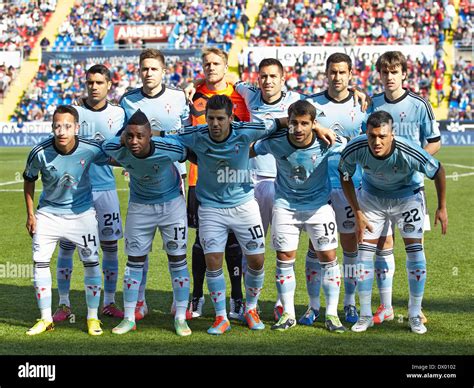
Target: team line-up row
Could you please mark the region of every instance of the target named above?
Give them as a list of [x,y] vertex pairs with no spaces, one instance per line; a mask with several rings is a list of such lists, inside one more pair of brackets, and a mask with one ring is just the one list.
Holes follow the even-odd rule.
[[[258,301],[264,282],[265,235],[271,222],[271,241],[277,255],[276,280],[278,295],[274,310],[276,322],[271,328],[280,331],[296,326],[294,302],[295,284],[294,264],[301,230],[306,230],[311,240],[306,259],[306,280],[310,306],[298,323],[311,326],[319,317],[321,287],[326,299],[325,327],[336,333],[346,331],[337,314],[341,277],[345,285],[344,308],[345,321],[354,324],[351,331],[360,332],[392,318],[393,242],[393,227],[398,226],[406,247],[409,288],[409,326],[414,333],[426,333],[426,319],[421,310],[426,274],[426,262],[423,246],[423,232],[428,224],[422,174],[434,180],[439,202],[434,223],[440,222],[443,235],[447,228],[444,168],[431,156],[440,149],[440,136],[430,104],[401,86],[406,75],[406,58],[399,52],[385,52],[376,64],[384,86],[384,93],[374,96],[367,110],[365,94],[348,89],[353,70],[350,57],[338,52],[327,59],[328,90],[309,97],[283,90],[284,76],[282,64],[274,58],[263,59],[259,67],[259,88],[242,83],[227,82],[227,54],[217,48],[203,49],[204,80],[182,91],[161,84],[165,60],[159,50],[147,49],[140,56],[140,74],[144,85],[125,94],[117,107],[106,101],[111,85],[108,68],[96,64],[87,71],[87,96],[76,106],[58,106],[53,117],[53,136],[31,150],[24,173],[28,231],[33,239],[34,283],[41,318],[26,334],[35,335],[49,330],[72,314],[69,295],[73,253],[76,247],[84,266],[88,331],[92,336],[103,333],[98,317],[102,280],[99,264],[99,244],[103,251],[104,297],[102,313],[123,319],[111,332],[122,335],[136,328],[136,323],[148,313],[145,297],[148,257],[158,227],[168,259],[173,291],[174,328],[180,337],[192,334],[187,321],[202,315],[204,276],[217,317],[207,333],[221,335],[230,329],[229,317],[245,321],[251,330],[265,329],[259,316]],[[130,195],[124,232],[127,260],[123,284],[124,312],[115,304],[118,263],[117,240],[122,237],[122,224],[111,164],[122,166],[130,175]],[[57,266],[59,309],[52,315],[52,283],[50,261],[58,240],[60,244]],[[192,252],[193,295],[189,304],[190,276],[186,259],[188,226],[198,228]],[[224,252],[231,281],[231,310],[227,315],[225,279],[223,273]],[[381,304],[373,317],[371,309],[371,296],[374,277],[380,290]],[[34,183],[41,173],[43,188],[36,212],[34,208]],[[339,238],[343,251],[343,275],[335,257]],[[189,184],[187,209],[183,195],[185,178]],[[193,162],[186,178],[185,159]],[[360,311],[355,306],[356,289],[359,295]],[[355,94],[364,101],[362,106],[355,102]],[[252,179],[240,173],[253,170]],[[242,272],[244,276],[245,304],[242,291]]]

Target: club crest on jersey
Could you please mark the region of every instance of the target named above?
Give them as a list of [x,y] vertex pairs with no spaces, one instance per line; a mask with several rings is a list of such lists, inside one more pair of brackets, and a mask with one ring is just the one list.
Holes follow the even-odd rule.
[[159,165],[158,164],[154,164],[153,167],[154,171],[157,173],[158,173],[159,167]]
[[111,130],[113,125],[113,121],[112,118],[109,117],[107,122],[109,129],[110,130]]
[[351,119],[353,123],[356,114],[354,110],[351,110],[350,114],[349,114],[351,118]]
[[315,152],[313,155],[312,153],[311,159],[314,165],[316,163],[317,155]]
[[172,108],[170,104],[168,102],[164,107],[168,114],[170,114],[171,108]]
[[400,116],[400,119],[403,123],[403,121],[407,116],[405,112],[401,112],[399,116]]
[[236,154],[239,154],[239,151],[240,147],[237,143],[234,147],[234,150]]
[[84,159],[81,159],[80,162],[81,165],[84,169],[85,163],[86,163]]

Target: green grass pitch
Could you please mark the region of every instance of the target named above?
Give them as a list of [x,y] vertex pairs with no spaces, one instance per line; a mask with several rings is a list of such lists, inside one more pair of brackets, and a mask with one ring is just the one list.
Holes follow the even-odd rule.
[[[19,277],[15,272],[19,264],[32,264],[31,241],[25,228],[26,215],[22,190],[22,174],[29,148],[0,148],[0,234],[1,238],[0,261],[0,355],[131,355],[135,354],[154,355],[404,355],[474,355],[474,338],[471,330],[474,304],[473,233],[472,222],[474,215],[474,156],[473,149],[468,147],[443,148],[438,155],[447,169],[449,226],[447,236],[441,236],[439,226],[426,234],[425,243],[428,266],[428,276],[423,305],[428,321],[428,334],[421,336],[411,333],[408,328],[407,315],[408,288],[405,266],[405,253],[398,235],[395,251],[396,265],[393,296],[395,320],[373,328],[364,333],[333,334],[324,329],[324,323],[320,320],[312,327],[299,326],[284,333],[271,331],[273,303],[276,295],[274,280],[275,264],[275,253],[267,247],[265,287],[259,300],[266,329],[262,332],[251,332],[243,324],[233,323],[231,331],[220,337],[209,336],[205,331],[213,322],[213,305],[207,295],[203,317],[189,322],[194,334],[190,337],[180,338],[175,335],[170,308],[172,293],[166,258],[157,236],[151,256],[147,292],[147,300],[151,309],[151,314],[137,325],[137,331],[121,336],[111,335],[111,329],[120,321],[102,316],[104,335],[90,338],[86,331],[86,311],[83,284],[83,268],[75,253],[71,297],[75,321],[59,324],[54,331],[33,337],[26,336],[25,331],[33,325],[39,314],[30,277]],[[302,236],[296,264],[297,286],[295,303],[298,316],[305,311],[307,300],[304,276],[304,262],[308,237]],[[116,170],[122,213],[125,217],[128,196],[126,179]],[[427,196],[432,222],[436,203],[434,184],[427,181]],[[119,246],[121,276],[118,283],[118,303],[122,302],[122,280],[125,258],[122,240]],[[52,259],[53,285],[53,312],[58,300],[55,277],[56,258]],[[374,288],[373,311],[378,306],[378,293]],[[342,306],[343,288],[342,286],[338,313],[343,319]],[[194,231],[190,230],[188,247],[194,242]],[[342,258],[340,248],[337,257]]]

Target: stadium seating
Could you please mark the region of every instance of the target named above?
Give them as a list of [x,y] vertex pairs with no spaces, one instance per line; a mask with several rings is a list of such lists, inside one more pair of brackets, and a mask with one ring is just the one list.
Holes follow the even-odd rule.
[[[231,47],[229,42],[233,39],[242,10],[244,2],[240,1],[236,6],[233,1],[227,1],[221,4],[194,2],[185,3],[171,2],[152,2],[116,0],[97,4],[95,0],[84,0],[74,8],[68,18],[61,26],[58,37],[54,43],[54,49],[61,49],[69,47],[89,47],[100,46],[108,28],[112,23],[123,22],[166,22],[174,24],[168,43],[170,48],[186,48],[215,43],[224,43],[227,50]],[[129,43],[143,43],[140,41],[134,41]]]
[[[283,2],[274,0],[265,2],[258,18],[257,27],[250,33],[249,46],[323,45],[353,45],[426,44],[436,44],[437,55],[433,61],[414,60],[408,55],[408,77],[404,86],[428,99],[432,85],[437,76],[443,79],[446,67],[443,57],[443,43],[450,32],[453,17],[441,1],[426,2],[409,0],[401,0],[390,2],[327,2],[323,1],[305,2],[297,0]],[[287,89],[309,94],[316,93],[326,88],[322,69],[306,64],[297,64],[292,68],[287,68]],[[354,66],[354,84],[365,90],[370,94],[382,92],[380,80],[375,70],[375,60],[367,63],[361,58],[356,58]],[[471,26],[468,0],[462,0],[460,10],[461,35],[466,36],[467,26]],[[257,81],[256,66],[250,59],[240,77],[250,82]]]
[[[86,94],[85,71],[91,64],[84,61],[77,62],[72,65],[61,61],[50,61],[48,65],[42,64],[34,82],[29,88],[25,96],[18,107],[15,116],[22,117],[25,121],[50,120],[55,107],[60,104],[69,104]],[[107,62],[103,63],[110,69],[112,76],[112,88],[108,97],[111,102],[117,103],[122,95],[131,88],[138,87],[141,83],[139,76],[136,60],[128,63],[118,62]],[[189,61],[178,61],[172,62],[168,61],[167,71],[163,81],[165,85],[182,86],[194,79],[202,72],[202,64]]]
[[[7,2],[0,2],[0,50],[5,50],[9,51],[22,50],[23,54],[23,58],[28,58],[32,48],[35,44],[43,27],[47,22],[56,6],[56,0],[51,0],[47,1],[43,1],[38,9],[33,2],[20,2],[20,4],[10,4]],[[11,66],[7,68],[0,60],[0,100],[2,100],[11,82],[14,78],[17,70]]]

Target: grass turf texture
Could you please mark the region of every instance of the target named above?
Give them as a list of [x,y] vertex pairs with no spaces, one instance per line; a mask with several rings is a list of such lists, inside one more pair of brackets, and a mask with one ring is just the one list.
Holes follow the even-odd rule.
[[[407,317],[408,287],[405,266],[405,254],[401,239],[398,234],[395,248],[396,266],[393,299],[395,320],[370,329],[364,333],[332,334],[325,329],[322,318],[312,327],[299,326],[282,333],[270,330],[273,320],[273,305],[276,295],[274,279],[275,267],[275,254],[268,245],[265,266],[266,272],[265,287],[259,299],[266,330],[252,333],[244,324],[232,322],[232,330],[217,338],[205,332],[213,321],[214,311],[205,286],[206,303],[204,307],[204,317],[188,322],[194,335],[184,338],[176,336],[170,311],[172,292],[165,253],[161,248],[161,240],[157,234],[151,255],[147,292],[150,315],[137,324],[137,331],[123,336],[112,335],[111,330],[120,320],[102,316],[104,335],[97,337],[89,337],[86,330],[86,311],[83,283],[83,268],[76,253],[74,257],[74,269],[71,286],[71,300],[75,321],[58,324],[55,330],[35,337],[26,337],[25,332],[39,316],[31,279],[27,277],[12,277],[0,270],[0,355],[134,355],[179,355],[323,355],[461,355],[474,354],[474,340],[470,328],[472,320],[474,294],[472,258],[473,244],[472,224],[474,203],[472,192],[474,176],[461,176],[473,171],[474,165],[473,149],[468,147],[443,148],[437,156],[445,165],[448,177],[448,202],[449,224],[447,236],[441,236],[439,226],[426,234],[425,247],[428,266],[428,275],[423,305],[428,321],[428,333],[422,336],[409,332]],[[0,233],[1,237],[0,264],[5,272],[8,264],[32,264],[31,241],[24,226],[26,220],[21,178],[29,148],[0,148]],[[305,257],[308,239],[303,233],[296,263],[297,289],[295,299],[297,318],[306,310],[307,300],[304,272]],[[124,220],[128,198],[127,183],[119,169],[115,169]],[[122,279],[126,260],[122,240],[119,244],[120,271],[117,301],[122,306]],[[426,181],[427,194],[432,223],[436,204],[434,183]],[[55,276],[56,253],[51,266],[53,277],[53,313],[58,302]],[[191,248],[194,241],[194,229],[189,232],[188,264],[191,271]],[[341,284],[339,315],[344,324],[342,307],[343,289]],[[377,307],[379,299],[374,283],[373,312]],[[338,248],[338,258],[342,263],[342,251]],[[231,294],[228,280],[227,297]],[[41,183],[37,181],[37,189],[41,188]],[[40,192],[35,195],[37,203]]]

